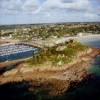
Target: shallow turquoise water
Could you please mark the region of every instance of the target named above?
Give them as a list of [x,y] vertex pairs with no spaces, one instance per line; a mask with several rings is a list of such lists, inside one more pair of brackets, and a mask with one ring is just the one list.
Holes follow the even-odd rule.
[[97,57],[96,57],[95,61],[90,70],[90,72],[96,75],[96,76],[100,76],[100,56],[99,56]]
[[[94,38],[96,39],[90,39],[92,38],[88,39],[80,40],[80,42],[90,47],[95,48],[100,48],[100,39],[96,38],[98,39]],[[98,76],[100,76],[100,56],[96,57],[95,61],[91,67],[91,70],[90,68],[89,72]]]

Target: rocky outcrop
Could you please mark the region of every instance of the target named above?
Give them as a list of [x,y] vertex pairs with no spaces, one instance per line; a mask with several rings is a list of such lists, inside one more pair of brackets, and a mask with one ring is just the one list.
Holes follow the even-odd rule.
[[[33,70],[33,68],[28,68],[21,66],[16,67],[16,68],[3,73],[4,74],[0,76],[0,84],[4,84],[10,82],[20,82],[24,80],[28,82],[29,82],[30,85],[31,83],[30,91],[36,92],[37,89],[41,89],[41,88],[46,91],[48,91],[48,94],[53,95],[60,95],[64,93],[65,91],[69,91],[67,90],[74,84],[72,83],[76,83],[73,85],[75,85],[80,82],[89,75],[88,70],[91,67],[89,67],[92,62],[97,55],[100,54],[100,50],[98,49],[92,49],[94,50],[90,53],[86,55],[82,55],[80,59],[80,60],[66,68],[67,69],[59,70],[41,70],[43,71],[39,70]],[[66,64],[65,66],[67,66]]]

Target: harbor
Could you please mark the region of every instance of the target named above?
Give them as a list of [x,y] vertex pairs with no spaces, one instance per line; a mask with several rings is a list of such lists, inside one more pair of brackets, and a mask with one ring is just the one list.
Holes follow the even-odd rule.
[[35,48],[31,46],[23,44],[10,44],[8,45],[0,46],[0,62],[4,62],[8,61],[6,62],[16,60],[23,59],[31,57],[36,54],[38,53],[38,48]]

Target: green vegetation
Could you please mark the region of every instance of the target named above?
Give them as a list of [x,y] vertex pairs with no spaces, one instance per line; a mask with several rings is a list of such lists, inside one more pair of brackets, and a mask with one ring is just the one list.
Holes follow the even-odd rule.
[[[10,34],[12,34],[12,38],[14,39],[18,39],[22,41],[30,41],[34,39],[35,38],[47,39],[48,38],[52,36],[60,37],[65,36],[71,36],[75,35],[80,32],[87,33],[100,34],[100,25],[98,24],[68,24],[70,25],[66,24],[56,24],[52,25],[39,25],[41,26],[35,25],[31,25],[27,27],[26,26],[20,27],[21,26],[9,29],[9,26],[7,31],[6,29],[4,30],[3,31],[5,32],[2,32],[2,29],[4,28],[0,28],[0,33],[2,36],[6,36]],[[2,33],[4,34],[1,34]]]
[[36,65],[43,64],[47,62],[51,62],[49,63],[52,64],[54,66],[62,66],[62,65],[70,63],[74,59],[76,58],[79,52],[82,52],[87,50],[89,48],[85,46],[78,42],[74,41],[73,42],[71,41],[65,44],[56,46],[51,48],[47,48],[43,50],[41,50],[39,54],[34,56],[32,56],[34,57],[27,62],[32,65]]

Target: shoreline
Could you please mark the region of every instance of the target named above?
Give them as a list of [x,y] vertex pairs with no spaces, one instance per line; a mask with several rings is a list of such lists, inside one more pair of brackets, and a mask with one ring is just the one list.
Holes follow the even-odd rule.
[[[51,70],[45,70],[41,71],[39,70],[35,70],[32,72],[29,71],[31,70],[27,71],[29,72],[21,73],[19,69],[17,73],[16,70],[14,70],[9,73],[9,70],[8,72],[8,76],[7,73],[5,72],[6,74],[0,75],[0,85],[12,83],[15,84],[19,83],[28,82],[28,84],[32,84],[32,86],[30,87],[34,93],[37,89],[43,88],[41,89],[45,90],[51,88],[48,93],[48,94],[53,95],[59,95],[64,94],[64,92],[69,90],[70,87],[72,87],[72,85],[74,85],[73,87],[77,84],[79,83],[83,80],[87,78],[90,74],[91,73],[88,73],[89,68],[90,70],[91,64],[92,64],[94,60],[97,55],[100,55],[100,49],[92,49],[92,52],[88,54],[82,56],[81,61],[82,62],[78,62],[74,64],[68,68],[67,69],[50,71]],[[72,84],[75,83],[76,83],[76,84]]]
[[71,82],[75,81],[79,82],[83,80],[84,78],[88,76],[89,73],[88,72],[89,69],[94,60],[97,55],[100,55],[100,49],[92,49],[92,52],[88,54],[81,56],[82,57],[80,62],[75,62],[77,63],[73,64],[69,67],[65,69],[61,70],[41,70],[43,71],[39,70],[35,70],[31,72],[30,71],[29,69],[28,71],[24,73],[20,72],[19,68],[18,68],[17,72],[14,68],[13,71],[9,72],[9,71],[2,74],[4,75],[0,75],[0,85],[3,84],[14,82],[22,82],[23,80],[26,81],[30,82],[31,81],[40,81],[40,84],[42,79],[43,84],[45,84],[45,80],[48,84],[49,80],[52,85],[52,80],[57,80],[61,82],[62,81],[69,82],[67,83],[66,83],[69,88]]
[[[76,59],[77,60],[68,64],[63,65],[65,66],[50,68],[52,67],[48,68],[47,67],[47,66],[42,68],[40,67],[35,68],[33,67],[31,68],[27,66],[23,66],[23,64],[18,65],[17,67],[12,69],[9,71],[4,72],[1,76],[0,74],[0,76],[6,77],[7,76],[8,77],[13,75],[17,76],[18,74],[19,73],[24,74],[33,73],[34,75],[35,71],[37,73],[42,73],[43,72],[45,74],[49,72],[53,73],[58,72],[59,73],[60,72],[64,72],[64,71],[72,69],[73,67],[79,65],[77,64],[82,64],[83,66],[86,61],[86,63],[90,63],[91,64],[97,55],[100,55],[100,49],[93,49],[88,52],[90,53],[82,54]],[[12,73],[13,71],[14,70],[16,69],[16,73]],[[12,71],[11,72],[11,73],[8,72]]]

